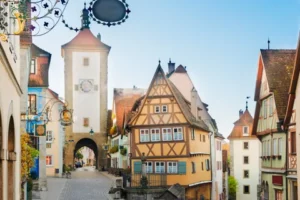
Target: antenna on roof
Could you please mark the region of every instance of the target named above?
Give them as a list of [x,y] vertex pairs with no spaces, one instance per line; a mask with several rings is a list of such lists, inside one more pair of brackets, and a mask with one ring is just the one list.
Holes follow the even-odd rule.
[[268,51],[270,48],[270,41],[268,37]]
[[250,97],[251,96],[247,96],[246,99],[247,99],[246,102],[246,110],[248,110],[248,100]]

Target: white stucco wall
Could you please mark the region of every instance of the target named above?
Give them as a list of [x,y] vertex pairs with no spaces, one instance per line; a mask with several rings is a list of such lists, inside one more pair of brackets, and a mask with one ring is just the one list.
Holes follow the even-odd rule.
[[[77,91],[73,90],[73,104],[74,113],[73,133],[88,133],[93,127],[94,132],[100,132],[100,52],[73,52],[72,57],[73,79],[73,87],[74,89],[76,84],[79,87]],[[81,79],[91,79],[94,81],[94,85],[98,85],[98,90],[94,90],[94,87],[91,92],[87,93],[81,92],[79,83]],[[89,118],[89,126],[84,128],[83,124],[83,118]],[[89,66],[83,66],[83,58],[89,58]]]
[[[215,166],[216,172],[216,177],[217,187],[218,195],[222,194],[223,190],[223,176],[222,163],[223,165],[222,160],[222,139],[218,138],[215,138],[216,160]],[[217,163],[220,162],[221,167],[219,170],[217,167]],[[220,149],[217,149],[218,144],[217,144],[219,141]]]
[[[260,145],[260,141],[257,139],[239,139],[235,140],[230,140],[230,148],[232,149],[231,153],[233,161],[233,175],[236,179],[238,183],[237,200],[250,200],[257,199],[257,185],[259,184],[260,164],[260,156],[259,158],[261,148]],[[250,194],[243,194],[243,185],[250,185]],[[245,155],[249,157],[249,164],[244,164],[243,160]],[[249,170],[249,178],[244,178],[244,170]],[[249,145],[249,149],[245,150],[243,147],[244,142],[248,142]]]

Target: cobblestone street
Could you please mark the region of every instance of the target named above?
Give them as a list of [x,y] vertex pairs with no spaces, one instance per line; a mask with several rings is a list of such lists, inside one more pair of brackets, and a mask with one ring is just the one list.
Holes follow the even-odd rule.
[[99,172],[90,168],[81,168],[76,171],[72,173],[72,179],[50,178],[48,180],[48,191],[42,194],[42,199],[45,200],[104,200],[109,200],[108,193],[109,189],[112,185],[112,180],[106,176]]

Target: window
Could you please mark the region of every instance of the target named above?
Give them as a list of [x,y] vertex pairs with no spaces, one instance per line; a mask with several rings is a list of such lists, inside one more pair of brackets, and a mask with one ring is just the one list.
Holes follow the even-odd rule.
[[250,194],[250,186],[248,185],[244,185],[243,189],[243,193],[246,194]]
[[141,129],[140,132],[140,142],[148,142],[149,140],[149,130],[147,129]]
[[167,113],[168,112],[167,105],[163,105],[162,107],[162,111],[163,113]]
[[249,127],[248,126],[244,126],[243,129],[243,136],[248,136],[249,134]]
[[154,106],[154,110],[155,108],[154,112],[156,113],[160,113],[160,106]]
[[283,198],[283,194],[282,190],[275,189],[275,200],[282,200]]
[[53,140],[53,138],[52,131],[46,131],[46,141],[47,143],[51,143]]
[[181,126],[180,128],[174,128],[173,131],[173,139],[176,140],[183,140],[183,134]]
[[248,142],[244,142],[244,143],[243,147],[244,145],[244,149],[249,149],[249,145]]
[[202,161],[201,164],[202,172],[204,170],[204,166]]
[[248,156],[244,156],[244,164],[249,164],[249,160]]
[[278,155],[282,155],[282,149],[283,151],[282,144],[283,146],[282,142],[282,138],[278,138]]
[[271,154],[271,142],[272,141],[268,140],[268,156],[272,155]]
[[[194,130],[195,129],[191,128],[191,139],[194,140],[195,138]],[[201,138],[201,135],[200,136]]]
[[273,155],[278,155],[277,143],[277,139],[273,139]]
[[163,162],[155,162],[155,173],[165,173],[165,163]]
[[271,96],[269,100],[269,116],[272,116],[273,114],[273,96]]
[[89,66],[89,58],[83,58],[83,66]]
[[160,129],[156,128],[157,129],[151,129],[151,141],[160,141]]
[[263,103],[263,117],[266,118],[267,118],[267,100],[264,100]]
[[36,63],[35,59],[32,59],[31,62],[30,72],[31,74],[35,74],[36,72]]
[[206,170],[209,171],[210,170],[210,166],[209,159],[204,160],[206,161]]
[[83,126],[85,127],[89,127],[89,118],[83,118]]
[[177,166],[177,162],[168,162],[168,170],[167,168],[169,174],[170,173],[177,173],[178,171],[177,172],[178,167]]
[[196,173],[196,169],[195,162],[192,162],[192,173]]
[[52,155],[47,155],[46,158],[46,166],[52,166]]
[[244,178],[249,178],[249,170],[244,170]]
[[146,173],[153,173],[153,169],[152,162],[146,162]]
[[201,142],[202,135],[200,133],[200,140]]
[[36,114],[36,95],[34,94],[28,94],[28,108],[29,114]]
[[46,148],[51,148],[51,143],[46,143]]
[[203,142],[205,142],[205,135],[203,135]]
[[164,128],[163,127],[162,132],[163,141],[171,141],[172,139],[172,133],[171,128]]
[[[295,132],[291,132],[291,152],[292,154],[296,154],[296,133]],[[279,143],[279,139],[278,142]],[[279,144],[277,145],[279,146]]]

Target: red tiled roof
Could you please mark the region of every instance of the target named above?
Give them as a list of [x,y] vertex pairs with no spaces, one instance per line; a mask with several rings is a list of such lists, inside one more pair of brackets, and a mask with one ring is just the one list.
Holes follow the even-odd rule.
[[248,126],[249,128],[248,133],[249,131],[249,136],[253,135],[252,134],[253,118],[247,108],[246,110],[240,117],[235,123],[234,121],[234,126],[232,131],[230,135],[229,134],[228,139],[243,137],[243,126]]
[[75,47],[81,47],[85,46],[86,47],[103,48],[109,50],[110,50],[111,47],[107,45],[102,42],[98,38],[94,36],[90,29],[84,29],[78,33],[71,41],[63,45],[62,44],[62,48]]

